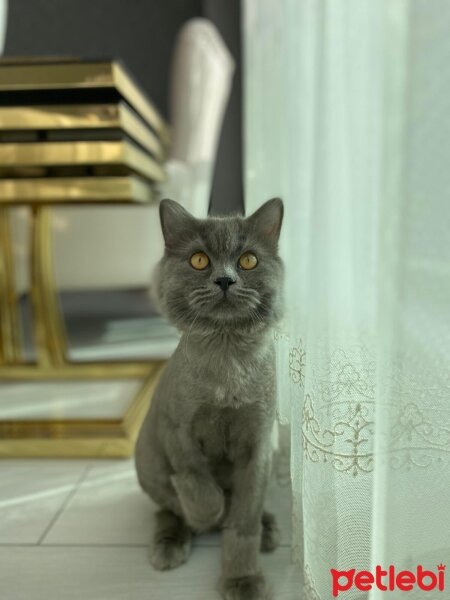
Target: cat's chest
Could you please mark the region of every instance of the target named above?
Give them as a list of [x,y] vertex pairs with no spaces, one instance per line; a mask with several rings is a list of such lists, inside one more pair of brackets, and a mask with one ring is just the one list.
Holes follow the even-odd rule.
[[193,436],[205,456],[213,463],[226,461],[233,462],[237,460],[247,460],[250,456],[254,438],[252,431],[255,425],[255,419],[258,420],[258,409],[254,406],[241,407],[237,409],[228,407],[217,409],[209,405],[201,405],[194,416],[193,423]]
[[202,352],[197,356],[196,365],[198,371],[209,378],[219,381],[232,379],[236,381],[242,381],[243,376],[247,374],[251,375],[257,365],[258,359],[253,353],[247,352],[242,352],[218,348],[208,353]]
[[209,401],[222,406],[236,407],[241,403],[247,403],[257,397],[260,388],[271,375],[272,358],[268,353],[219,351],[199,354],[195,357],[195,361],[191,361],[191,371],[199,390],[203,390]]

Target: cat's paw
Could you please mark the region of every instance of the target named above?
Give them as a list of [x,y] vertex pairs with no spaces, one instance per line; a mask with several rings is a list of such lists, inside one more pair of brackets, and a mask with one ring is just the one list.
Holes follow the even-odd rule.
[[178,540],[168,540],[170,539],[158,541],[157,543],[153,544],[150,550],[150,562],[155,569],[163,571],[173,569],[185,563],[190,555],[191,545],[189,541],[181,542]]
[[225,510],[225,498],[222,490],[215,482],[212,478],[196,473],[191,472],[187,473],[172,475],[171,480],[180,501],[185,519],[188,525],[194,530],[200,532],[209,530],[216,526],[221,520]]
[[275,516],[271,513],[265,511],[262,516],[262,522],[261,545],[261,552],[267,553],[272,552],[280,545],[281,539],[281,533],[278,527]]
[[229,578],[222,580],[220,587],[220,591],[224,600],[271,600],[272,596],[263,575],[259,574],[239,577],[233,578]]

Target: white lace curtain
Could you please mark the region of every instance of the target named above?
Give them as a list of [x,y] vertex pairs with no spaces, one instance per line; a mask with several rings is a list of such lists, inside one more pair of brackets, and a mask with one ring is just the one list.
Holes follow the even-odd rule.
[[[286,320],[278,334],[279,418],[291,424],[291,474],[294,498],[294,555],[304,572],[303,600],[331,600],[330,569],[369,569],[378,564],[413,570],[420,564],[435,571],[441,561],[450,565],[450,149],[450,2],[444,0],[244,0],[246,206],[249,211],[274,194],[285,200],[286,213],[281,248],[286,267]],[[387,594],[375,589],[366,593],[353,589],[345,593],[346,600],[384,598]],[[409,592],[411,600],[424,597],[423,590]],[[402,592],[391,592],[389,598],[403,597]]]

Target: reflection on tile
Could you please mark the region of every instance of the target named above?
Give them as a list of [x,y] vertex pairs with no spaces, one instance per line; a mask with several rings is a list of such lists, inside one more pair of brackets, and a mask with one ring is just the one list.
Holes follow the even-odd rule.
[[[157,572],[149,565],[146,551],[142,548],[63,548],[47,547],[29,548],[0,548],[0,575],[3,591],[7,591],[6,600],[79,600],[83,598],[94,600],[219,600],[219,596],[215,589],[219,575],[220,563],[220,549],[195,548],[187,564],[170,572]],[[301,582],[298,568],[290,564],[290,549],[282,548],[272,555],[261,555],[263,569],[272,588],[274,597],[278,600],[298,600],[300,596]],[[19,567],[21,574],[18,578]]]
[[[119,289],[71,291],[66,290],[61,293],[60,297],[67,333],[70,359],[76,362],[144,359],[148,360],[169,358],[178,344],[180,336],[179,332],[157,313],[150,296],[149,289],[143,289]],[[23,326],[24,356],[27,361],[32,361],[36,358],[33,338],[30,299],[25,294],[20,300],[21,318]]]
[[87,461],[17,460],[1,460],[0,465],[0,544],[25,543],[37,543],[74,489],[87,467]]
[[88,330],[91,335],[85,339],[79,340],[80,324],[79,322],[74,329],[78,334],[73,336],[69,353],[71,360],[76,361],[128,360],[135,359],[151,360],[169,358],[178,345],[180,337],[178,331],[163,318],[158,316],[150,318],[130,319],[117,319],[109,321],[102,330],[98,338],[92,336],[92,326],[91,322]]
[[0,383],[0,419],[5,420],[60,419],[81,418],[121,418],[142,384],[142,379],[127,380],[79,381],[12,383]]
[[[124,461],[97,462],[71,499],[65,510],[44,541],[49,544],[64,544],[68,543],[89,544],[147,545],[150,539],[153,525],[153,517],[156,507],[140,488],[137,482],[133,460]],[[290,494],[288,488],[281,488],[272,481],[268,494],[266,508],[276,514],[282,533],[282,545],[290,545],[291,540],[290,507]],[[219,546],[221,537],[217,534],[206,534],[196,538],[196,545]]]
[[132,459],[131,460],[96,462],[88,475],[73,497],[58,521],[49,533],[44,542],[62,544],[69,543],[92,544],[134,544],[147,545],[150,539],[153,519],[154,506],[138,485]]

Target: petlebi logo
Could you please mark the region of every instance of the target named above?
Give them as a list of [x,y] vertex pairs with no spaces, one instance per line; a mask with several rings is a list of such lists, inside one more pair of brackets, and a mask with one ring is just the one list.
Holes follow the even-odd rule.
[[353,587],[361,591],[369,591],[376,587],[382,591],[392,591],[396,590],[405,591],[410,591],[414,589],[419,589],[425,592],[437,591],[443,592],[445,588],[445,572],[446,566],[443,564],[438,564],[436,571],[429,570],[425,570],[422,565],[418,565],[415,571],[403,570],[399,571],[391,564],[386,570],[377,564],[374,572],[368,571],[356,571],[356,569],[350,569],[345,571],[341,571],[334,569],[330,570],[332,582],[332,594],[335,598],[340,594],[349,590]]

